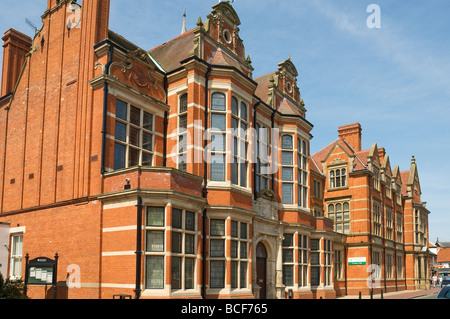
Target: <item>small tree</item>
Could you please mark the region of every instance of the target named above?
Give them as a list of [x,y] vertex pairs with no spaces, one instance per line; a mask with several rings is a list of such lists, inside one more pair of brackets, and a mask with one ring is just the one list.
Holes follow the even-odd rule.
[[17,281],[12,281],[9,279],[4,280],[4,279],[1,273],[0,274],[0,299],[27,299],[27,296],[24,295],[24,286],[23,282],[19,280]]

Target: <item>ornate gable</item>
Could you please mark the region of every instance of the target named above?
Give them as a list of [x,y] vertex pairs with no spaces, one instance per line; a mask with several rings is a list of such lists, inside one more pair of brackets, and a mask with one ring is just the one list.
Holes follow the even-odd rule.
[[208,20],[204,24],[205,31],[211,36],[211,38],[237,56],[239,60],[249,62],[249,58],[246,59],[245,54],[245,49],[242,40],[239,35],[239,26],[241,22],[236,12],[230,3],[228,2],[220,2],[213,7],[211,13],[207,16]]

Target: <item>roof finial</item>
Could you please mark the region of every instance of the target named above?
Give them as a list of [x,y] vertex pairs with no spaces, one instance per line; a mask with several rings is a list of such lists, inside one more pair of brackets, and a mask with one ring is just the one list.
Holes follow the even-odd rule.
[[181,34],[185,33],[186,31],[187,33],[186,20],[186,9],[184,9],[183,20],[183,24]]

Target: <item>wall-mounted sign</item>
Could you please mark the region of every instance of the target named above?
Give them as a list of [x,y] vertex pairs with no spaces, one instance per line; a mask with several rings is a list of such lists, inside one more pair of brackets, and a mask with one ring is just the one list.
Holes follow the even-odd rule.
[[52,285],[54,289],[53,290],[53,298],[56,299],[57,291],[57,268],[59,255],[56,252],[54,260],[46,257],[39,257],[29,261],[29,256],[27,252],[26,257],[25,289],[25,296],[27,293],[27,285]]
[[56,273],[57,267],[56,269],[57,261],[44,257],[40,257],[27,262],[26,273],[26,285],[56,285]]
[[366,257],[354,257],[352,258],[348,258],[348,265],[366,265],[367,261],[366,262]]

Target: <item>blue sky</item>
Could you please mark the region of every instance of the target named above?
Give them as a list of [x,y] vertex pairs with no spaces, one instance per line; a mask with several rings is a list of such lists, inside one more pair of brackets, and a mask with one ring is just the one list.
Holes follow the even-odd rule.
[[[402,171],[409,170],[412,156],[416,158],[422,190],[422,198],[430,212],[430,241],[450,241],[450,211],[444,199],[450,195],[450,166],[444,163],[450,156],[450,39],[448,35],[450,4],[448,0],[418,0],[402,1],[380,0],[280,0],[235,0],[234,7],[241,19],[240,35],[253,62],[255,78],[276,70],[279,62],[291,57],[299,72],[299,86],[308,111],[307,119],[314,124],[312,147],[313,154],[336,139],[338,126],[358,122],[363,126],[363,149],[369,149],[373,142],[386,149],[393,169],[397,164]],[[188,29],[194,28],[199,16],[204,22],[217,0],[133,0],[111,0],[110,28],[144,49],[150,49],[179,35],[181,31],[183,11],[186,7]],[[0,0],[0,34],[12,27],[31,36],[34,32],[25,22],[26,17],[40,28],[40,17],[46,9],[47,0],[6,1]],[[371,13],[366,11],[370,4],[377,4],[381,11],[381,28],[368,28],[367,21]]]

